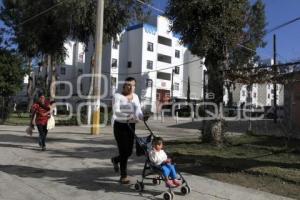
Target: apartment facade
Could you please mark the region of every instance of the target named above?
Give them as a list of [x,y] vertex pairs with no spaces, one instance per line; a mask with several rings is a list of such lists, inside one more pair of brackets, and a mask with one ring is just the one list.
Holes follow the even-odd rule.
[[[137,82],[136,92],[140,97],[144,109],[149,109],[153,112],[159,112],[160,105],[178,99],[187,99],[188,78],[190,78],[190,98],[199,100],[203,98],[203,81],[204,59],[200,59],[192,54],[187,48],[180,43],[178,36],[169,31],[169,20],[161,16],[150,19],[149,23],[137,24],[128,28],[118,35],[117,41],[112,41],[103,47],[102,63],[101,100],[110,106],[112,97],[114,93],[120,91],[123,83],[126,78],[130,76],[135,78]],[[64,46],[67,54],[64,61],[64,64],[56,66],[55,74],[56,78],[56,100],[69,103],[76,109],[80,103],[86,101],[87,97],[92,94],[91,87],[94,57],[94,41],[90,40],[88,46],[76,41],[69,40]],[[45,66],[36,67],[32,75],[34,78],[41,77],[51,77],[51,70]]]
[[188,77],[190,77],[191,98],[198,99],[202,98],[202,81],[204,65],[202,59],[192,55],[186,47],[180,44],[179,38],[169,30],[169,20],[161,15],[156,18],[152,18],[149,22],[128,27],[124,32],[119,35],[119,42],[113,41],[105,46],[103,56],[102,71],[107,77],[109,81],[107,85],[109,91],[103,100],[109,102],[114,92],[119,91],[122,87],[123,81],[129,76],[134,77],[137,81],[136,88],[136,92],[140,97],[143,108],[148,109],[154,112],[158,112],[162,104],[168,103],[172,100],[187,98],[187,89]]
[[[256,106],[273,106],[274,104],[274,84],[270,83],[256,84],[249,85],[245,85],[238,83],[236,83],[232,93],[233,97],[233,101],[235,105],[239,106],[239,105],[247,103]],[[282,106],[284,103],[284,87],[281,83],[276,85],[277,105]],[[273,65],[273,59],[265,59],[267,60],[263,60],[261,64],[267,65],[269,66]],[[224,103],[227,104],[228,102],[228,92],[225,88]]]

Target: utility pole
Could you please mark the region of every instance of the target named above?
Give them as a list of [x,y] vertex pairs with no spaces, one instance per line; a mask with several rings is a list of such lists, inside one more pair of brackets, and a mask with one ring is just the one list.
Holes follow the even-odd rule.
[[[273,68],[275,76],[276,78],[277,72],[277,60],[276,43],[276,36],[274,33],[273,38],[273,62],[274,68]],[[274,91],[273,96],[274,94],[274,123],[277,123],[277,86],[276,82],[274,82],[273,87]],[[274,81],[276,81],[275,79]]]
[[91,133],[92,135],[96,135],[100,134],[100,105],[101,85],[101,75],[102,55],[103,31],[104,6],[104,0],[98,0],[97,7],[96,31],[95,59],[95,63],[94,80],[95,80],[93,86],[94,102],[92,113],[92,122]]
[[202,135],[206,134],[205,133],[206,125],[206,105],[205,107],[206,101],[206,85],[207,79],[206,81],[207,69],[205,68],[203,68],[203,112],[204,110],[203,115],[204,113],[202,124]]
[[174,71],[175,71],[172,67],[172,75],[171,80],[172,78],[171,83],[171,100],[173,103],[173,97],[174,83]]

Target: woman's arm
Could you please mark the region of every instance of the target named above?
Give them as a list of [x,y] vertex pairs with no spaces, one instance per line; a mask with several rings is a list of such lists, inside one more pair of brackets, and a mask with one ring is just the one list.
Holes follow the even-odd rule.
[[33,129],[34,128],[36,117],[36,112],[34,111],[31,112],[30,121],[30,125]]
[[139,99],[139,98],[135,93],[134,96],[135,94],[135,98],[134,102],[136,107],[135,114],[136,118],[140,120],[143,120],[144,116],[142,111],[141,106]]

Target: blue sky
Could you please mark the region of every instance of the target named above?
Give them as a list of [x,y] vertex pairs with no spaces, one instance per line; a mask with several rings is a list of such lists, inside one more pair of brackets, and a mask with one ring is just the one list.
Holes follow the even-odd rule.
[[[283,28],[266,35],[265,40],[268,43],[266,47],[258,50],[258,54],[264,59],[273,57],[273,34],[276,34],[277,40],[277,44],[278,60],[285,62],[296,59],[300,59],[300,20]],[[300,0],[263,0],[266,6],[267,27],[265,28],[268,30],[273,28],[281,24],[296,18],[300,16]],[[164,10],[167,0],[153,0],[153,5],[158,8]]]

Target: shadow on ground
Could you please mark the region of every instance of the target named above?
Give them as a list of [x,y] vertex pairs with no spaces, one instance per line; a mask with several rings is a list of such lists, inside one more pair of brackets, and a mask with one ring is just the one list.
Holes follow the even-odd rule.
[[[38,168],[26,166],[10,165],[0,165],[0,171],[11,175],[15,175],[24,178],[49,178],[53,181],[75,187],[80,190],[95,191],[102,190],[106,192],[122,192],[138,194],[132,187],[132,185],[122,185],[115,179],[109,177],[111,174],[111,168],[103,168],[105,167],[98,168],[80,169],[72,171],[68,171],[48,169]],[[147,193],[155,196],[160,194],[162,191],[146,191]],[[130,171],[131,175],[132,174],[138,175],[134,171]]]

